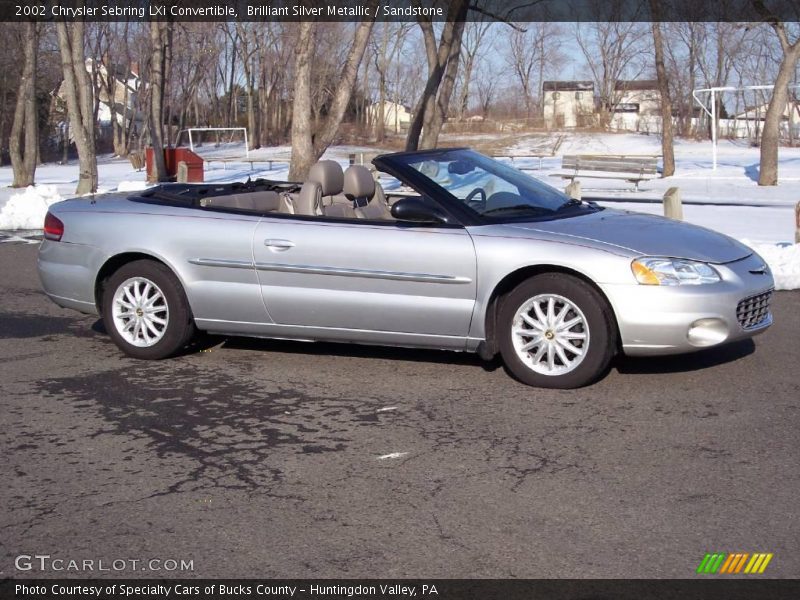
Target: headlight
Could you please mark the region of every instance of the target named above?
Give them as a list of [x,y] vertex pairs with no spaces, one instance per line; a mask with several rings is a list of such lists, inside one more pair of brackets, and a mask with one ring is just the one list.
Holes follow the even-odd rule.
[[631,264],[632,271],[636,279],[640,284],[669,286],[682,285],[695,285],[719,282],[721,278],[715,269],[705,263],[683,259],[646,257],[634,260]]

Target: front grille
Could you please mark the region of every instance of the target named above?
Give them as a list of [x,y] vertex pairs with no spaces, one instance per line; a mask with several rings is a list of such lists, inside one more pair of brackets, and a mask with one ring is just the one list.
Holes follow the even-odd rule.
[[739,323],[743,329],[749,329],[759,325],[769,317],[769,307],[773,290],[769,291],[746,298],[740,301],[737,306],[737,318]]

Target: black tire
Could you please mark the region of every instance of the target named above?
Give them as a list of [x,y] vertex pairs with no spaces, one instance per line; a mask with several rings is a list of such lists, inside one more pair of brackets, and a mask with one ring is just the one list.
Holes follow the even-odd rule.
[[[102,298],[102,315],[105,328],[118,347],[126,354],[134,358],[148,360],[159,360],[173,355],[186,346],[195,333],[192,313],[181,284],[171,270],[163,264],[152,260],[139,260],[123,265],[104,282]],[[144,278],[155,284],[160,290],[168,310],[168,317],[166,327],[160,340],[150,346],[143,347],[137,346],[124,338],[116,328],[112,311],[112,306],[115,294],[120,286],[132,278]]]
[[[531,278],[523,282],[502,298],[499,309],[497,333],[499,337],[499,348],[505,364],[510,372],[520,381],[532,386],[547,388],[568,389],[581,387],[592,383],[605,372],[617,349],[617,331],[612,311],[604,297],[588,283],[576,277],[559,273],[545,273]],[[582,312],[586,325],[576,325],[578,334],[588,329],[588,342],[574,342],[578,344],[589,343],[581,362],[571,370],[560,374],[546,374],[535,371],[534,366],[524,363],[514,345],[512,327],[515,316],[525,303],[538,296],[547,294],[556,295],[569,301]],[[565,365],[557,358],[557,366]]]

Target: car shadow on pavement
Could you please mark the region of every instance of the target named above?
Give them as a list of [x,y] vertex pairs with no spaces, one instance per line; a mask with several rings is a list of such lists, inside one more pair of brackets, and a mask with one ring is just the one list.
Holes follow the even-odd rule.
[[712,367],[735,361],[750,355],[755,351],[755,344],[752,339],[746,339],[716,348],[708,349],[689,354],[654,357],[628,357],[620,354],[613,360],[612,367],[622,374],[654,374],[695,371]]

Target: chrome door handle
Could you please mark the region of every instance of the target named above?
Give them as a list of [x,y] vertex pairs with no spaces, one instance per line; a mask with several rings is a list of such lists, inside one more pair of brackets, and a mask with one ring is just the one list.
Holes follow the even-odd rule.
[[273,250],[282,251],[287,250],[295,246],[295,245],[292,241],[283,239],[264,239],[264,245]]

